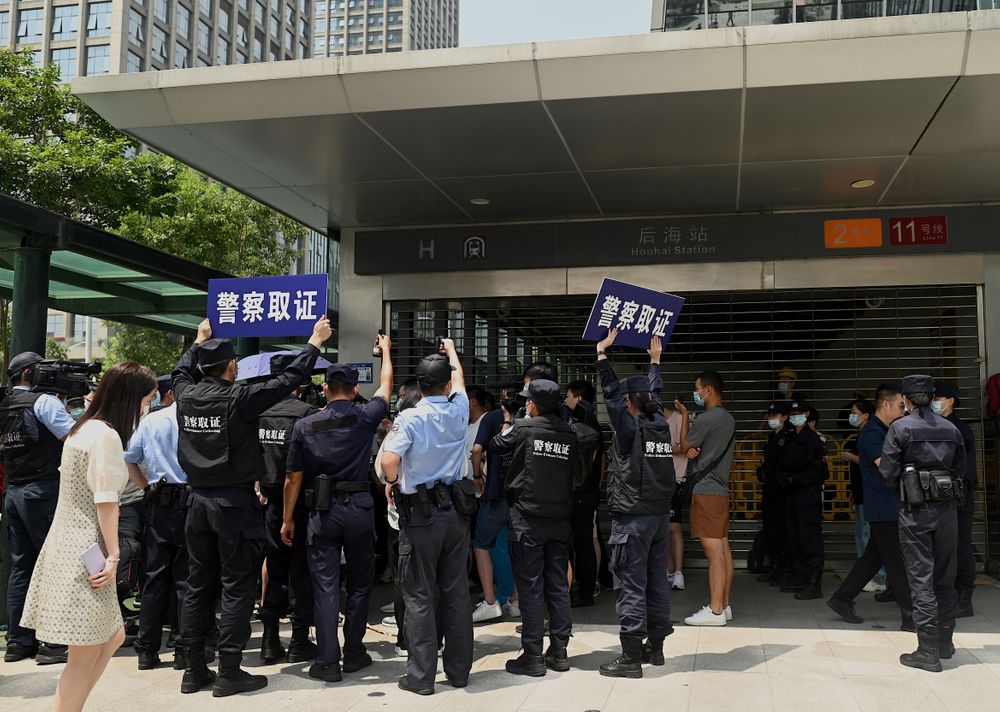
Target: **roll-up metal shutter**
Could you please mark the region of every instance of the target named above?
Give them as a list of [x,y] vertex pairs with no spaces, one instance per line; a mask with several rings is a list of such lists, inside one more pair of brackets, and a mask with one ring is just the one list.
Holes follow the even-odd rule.
[[[897,382],[908,373],[926,373],[958,384],[964,397],[960,413],[977,433],[981,489],[984,471],[997,472],[991,446],[989,463],[983,455],[981,396],[984,376],[980,362],[981,316],[978,287],[970,285],[947,286],[692,293],[683,294],[687,301],[663,358],[664,398],[682,397],[690,409],[693,380],[701,369],[717,369],[726,380],[726,406],[738,419],[737,454],[731,478],[732,540],[736,559],[742,561],[760,524],[760,489],[754,474],[762,456],[764,407],[774,396],[776,371],[786,366],[798,372],[798,387],[821,414],[820,427],[829,442],[829,476],[824,506],[827,562],[843,565],[855,559],[853,513],[848,499],[849,469],[836,455],[853,432],[847,421],[847,409],[857,393],[872,397],[881,382]],[[557,365],[561,384],[583,377],[597,383],[593,344],[580,339],[593,302],[594,295],[413,301],[388,303],[398,382],[413,375],[419,359],[434,349],[436,335],[450,335],[456,342],[466,369],[467,381],[497,392],[501,385],[519,379],[528,364],[542,359]],[[645,355],[636,349],[616,349],[613,358],[620,376],[644,371]],[[976,518],[975,538],[979,564],[983,564],[986,540],[986,509],[981,495]],[[996,500],[995,478],[988,480],[987,501]],[[689,542],[688,552],[697,559],[701,553],[695,542]]]

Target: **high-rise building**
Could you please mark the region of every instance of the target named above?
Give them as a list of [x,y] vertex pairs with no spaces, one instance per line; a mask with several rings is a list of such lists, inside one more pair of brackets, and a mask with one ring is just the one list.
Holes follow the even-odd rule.
[[313,57],[327,57],[452,47],[458,47],[458,0],[313,0]]
[[34,50],[37,65],[56,63],[64,81],[81,76],[245,63],[309,57],[311,22],[309,0],[75,0],[0,0],[0,47]]

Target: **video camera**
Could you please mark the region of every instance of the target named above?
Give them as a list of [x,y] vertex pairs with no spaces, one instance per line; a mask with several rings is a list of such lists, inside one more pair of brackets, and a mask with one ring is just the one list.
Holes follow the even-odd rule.
[[322,408],[326,406],[326,398],[323,392],[322,385],[310,382],[301,387],[298,397],[301,401],[315,407]]
[[59,394],[69,397],[82,397],[96,388],[98,381],[97,377],[103,368],[100,363],[87,364],[63,361],[44,360],[34,365],[32,371],[31,382],[32,390]]

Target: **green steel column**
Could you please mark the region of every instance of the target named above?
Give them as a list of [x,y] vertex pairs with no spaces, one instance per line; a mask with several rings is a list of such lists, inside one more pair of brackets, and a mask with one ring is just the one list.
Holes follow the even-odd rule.
[[31,351],[44,355],[46,339],[46,325],[48,298],[50,251],[40,247],[21,247],[16,250],[14,260],[14,277],[12,307],[11,356],[27,351]]

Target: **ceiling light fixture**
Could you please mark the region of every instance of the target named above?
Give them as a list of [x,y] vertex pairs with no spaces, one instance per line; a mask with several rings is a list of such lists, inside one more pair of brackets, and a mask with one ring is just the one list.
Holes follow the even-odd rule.
[[851,183],[851,187],[855,189],[863,189],[868,188],[874,186],[876,181],[873,179],[867,178],[854,181]]
[[471,204],[479,206],[483,206],[488,205],[491,203],[490,199],[483,197],[477,197],[470,200]]

